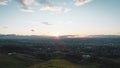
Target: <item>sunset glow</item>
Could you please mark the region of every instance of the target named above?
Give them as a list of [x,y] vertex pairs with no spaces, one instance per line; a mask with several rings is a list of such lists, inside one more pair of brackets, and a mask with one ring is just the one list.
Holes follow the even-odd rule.
[[53,32],[53,36],[58,37],[60,36],[60,33],[58,32],[54,33]]
[[120,35],[120,30],[119,32],[120,26],[120,19],[119,21],[120,16],[119,12],[120,12],[119,6],[120,6],[119,2],[120,2],[119,0],[113,1],[115,0],[0,0],[0,34],[8,34],[27,35],[47,35],[54,36],[69,35],[81,36],[83,37],[87,35],[97,35],[101,34],[108,35]]

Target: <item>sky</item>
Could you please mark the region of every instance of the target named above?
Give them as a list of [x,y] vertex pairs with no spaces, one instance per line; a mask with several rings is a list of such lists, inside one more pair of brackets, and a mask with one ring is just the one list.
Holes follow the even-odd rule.
[[0,34],[8,34],[27,35],[48,35],[52,36],[67,35],[77,35],[81,36],[90,35],[113,35],[120,35],[120,4],[120,0],[0,0]]

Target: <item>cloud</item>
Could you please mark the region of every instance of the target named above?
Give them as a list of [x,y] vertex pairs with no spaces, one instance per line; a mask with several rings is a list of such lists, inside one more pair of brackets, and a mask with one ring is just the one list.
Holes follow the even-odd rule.
[[32,29],[30,31],[34,32],[36,30]]
[[70,11],[72,10],[68,8],[64,8],[63,11],[65,13],[69,12]]
[[3,29],[7,29],[8,27],[7,26],[3,26]]
[[0,5],[7,5],[8,3],[8,1],[0,1]]
[[1,26],[0,28],[4,29],[8,29],[8,26]]
[[[68,3],[65,1],[61,1],[59,0],[54,2],[54,0],[0,0],[0,5],[6,5],[11,2],[16,1],[22,5],[24,7],[19,9],[24,12],[35,12],[31,9],[35,7],[39,8],[38,7],[38,5],[41,11],[50,11],[55,12],[66,13],[72,10],[73,9],[68,8],[64,6],[65,4],[67,6]],[[75,6],[73,5],[79,6],[83,5],[92,1],[93,0],[70,0],[71,4],[69,5]],[[31,6],[32,8],[30,8]]]
[[23,12],[35,12],[31,9],[33,8],[31,8],[27,5],[30,5],[34,3],[36,1],[34,0],[15,0],[18,2],[22,4],[23,6],[23,7],[19,9]]
[[46,11],[61,11],[62,9],[62,7],[56,6],[45,6],[43,7],[39,10]]
[[43,7],[39,10],[44,11],[51,11],[58,12],[62,12],[66,13],[72,10],[70,9],[59,6],[45,6]]
[[53,25],[48,23],[48,22],[41,22],[42,24],[47,25]]
[[51,0],[37,0],[35,1],[41,4],[49,5],[51,2]]
[[81,6],[92,1],[93,0],[76,0],[74,4],[74,5],[78,6]]
[[35,6],[41,6],[41,4],[36,1],[33,3]]
[[21,11],[26,12],[34,12],[31,8],[27,7],[24,7],[20,9]]
[[24,5],[28,5],[32,4],[35,0],[15,0],[18,2]]
[[37,5],[42,4],[46,4],[47,5],[51,3],[51,0],[15,0],[25,6],[28,5],[34,4],[35,2],[35,6],[37,3]]
[[[50,0],[15,0],[18,2],[22,4],[24,8],[21,8],[21,11],[26,12],[33,12],[33,11],[30,7],[29,9],[29,5],[40,6],[42,4],[50,5],[48,4],[52,1]],[[47,10],[46,8],[52,8],[50,7],[45,6],[41,9],[43,10]],[[54,8],[55,8],[55,7],[54,6]],[[51,9],[48,9],[49,10]],[[54,12],[54,9],[53,10]]]

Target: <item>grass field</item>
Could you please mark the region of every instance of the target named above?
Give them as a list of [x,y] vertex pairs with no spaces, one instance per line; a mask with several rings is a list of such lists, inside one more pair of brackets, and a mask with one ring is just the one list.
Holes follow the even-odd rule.
[[4,55],[0,56],[0,68],[99,68],[99,66],[98,65],[94,63],[84,64],[76,64],[71,62],[67,60],[61,59],[51,59],[47,61],[42,61],[38,59],[36,59],[32,56],[23,54],[19,54],[12,56],[8,56]]
[[38,63],[36,62],[40,62],[40,61],[36,59],[32,56],[23,54],[19,54],[11,56],[5,55],[0,55],[0,68],[26,68],[33,64]]
[[93,63],[89,64],[84,64],[86,65],[82,64],[76,64],[63,59],[51,59],[51,60],[44,62],[40,64],[36,64],[30,67],[31,68],[98,68],[100,67],[96,64],[91,64]]

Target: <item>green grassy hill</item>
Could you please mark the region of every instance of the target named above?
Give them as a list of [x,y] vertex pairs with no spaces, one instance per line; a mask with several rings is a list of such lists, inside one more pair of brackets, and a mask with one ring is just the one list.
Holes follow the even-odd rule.
[[89,64],[84,64],[86,65],[83,64],[79,65],[68,61],[63,59],[51,59],[51,60],[43,62],[44,63],[36,64],[30,67],[31,68],[98,68],[100,67],[96,64],[91,64],[93,63]]
[[46,61],[41,61],[40,59],[36,59],[32,56],[24,54],[17,54],[12,56],[4,55],[0,55],[0,68],[99,68],[98,64],[93,63],[85,64],[76,64],[71,62],[67,60],[61,59],[53,59]]
[[36,59],[32,56],[23,54],[19,54],[11,56],[5,55],[0,55],[0,68],[26,68],[33,64],[38,63],[36,62],[40,62],[40,61]]
[[59,59],[53,59],[48,61],[47,61],[40,64],[36,64],[30,67],[31,68],[80,68],[80,66],[69,62],[65,60]]

